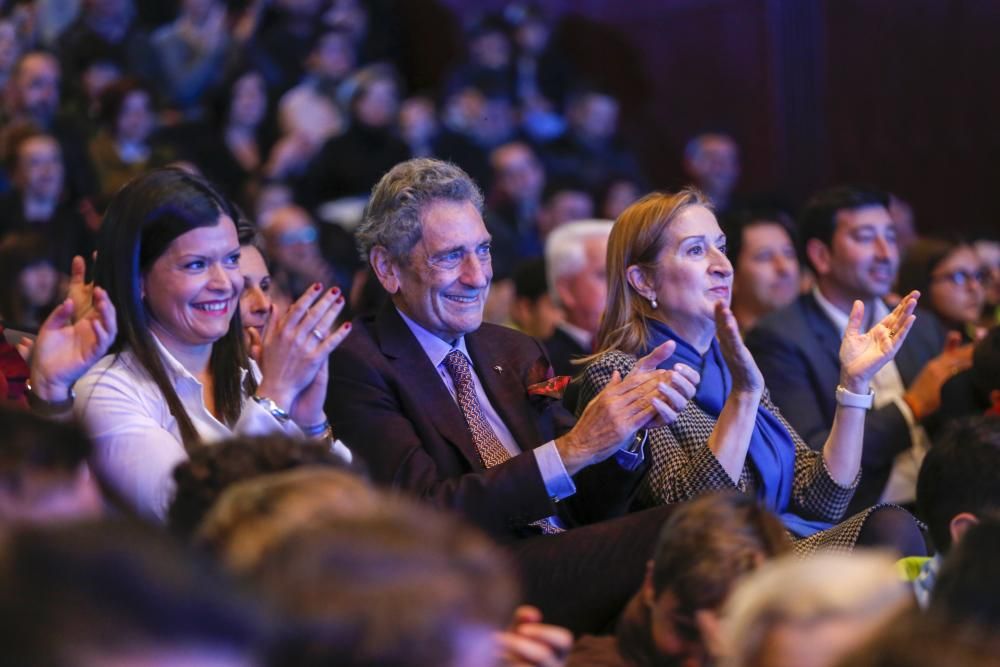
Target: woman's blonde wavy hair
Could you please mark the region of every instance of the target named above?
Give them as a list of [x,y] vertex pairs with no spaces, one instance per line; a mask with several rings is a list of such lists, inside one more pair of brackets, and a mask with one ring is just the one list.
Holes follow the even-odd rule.
[[607,350],[616,349],[635,355],[648,348],[648,333],[645,320],[655,317],[651,304],[631,286],[627,277],[628,268],[634,265],[649,276],[658,288],[659,282],[656,272],[659,256],[665,245],[667,228],[689,207],[698,205],[711,209],[711,204],[705,195],[693,187],[686,187],[675,194],[656,192],[648,194],[624,210],[615,222],[609,238],[607,254],[607,279],[608,285],[607,308],[597,334],[595,358]]

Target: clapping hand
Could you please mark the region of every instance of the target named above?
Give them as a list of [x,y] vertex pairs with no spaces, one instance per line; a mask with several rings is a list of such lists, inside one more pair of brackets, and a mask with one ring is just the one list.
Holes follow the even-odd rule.
[[849,392],[867,394],[870,381],[883,366],[894,358],[903,343],[915,320],[914,312],[920,292],[914,291],[904,297],[896,307],[884,318],[864,333],[859,332],[865,315],[864,304],[860,301],[855,301],[850,314],[847,327],[840,347],[841,383]]
[[333,331],[332,327],[344,304],[344,300],[338,288],[333,288],[321,294],[322,286],[316,283],[280,317],[271,316],[265,328],[260,345],[260,362],[262,377],[258,393],[271,399],[288,411],[295,422],[303,426],[324,422],[323,406],[326,396],[329,354],[340,344],[350,331],[350,322]]
[[764,378],[740,334],[737,322],[730,308],[726,306],[721,302],[716,302],[714,313],[716,325],[716,332],[719,342],[721,352],[732,377],[733,391],[760,396],[765,386]]
[[[90,287],[89,291],[92,302],[88,302],[88,311],[85,317],[79,317],[74,321],[78,306],[72,298],[68,298],[51,313],[41,326],[36,340],[24,339],[17,345],[18,351],[29,363],[32,392],[44,401],[58,402],[66,399],[73,384],[99,359],[105,354],[117,336],[117,323],[115,310],[106,292],[101,288]],[[78,257],[74,259],[74,274],[77,260],[82,264],[82,259]]]
[[496,634],[497,641],[501,654],[500,664],[504,667],[560,667],[565,664],[573,643],[573,634],[563,627],[542,623],[542,614],[537,608],[530,606],[519,606],[515,612],[513,622],[508,630]]

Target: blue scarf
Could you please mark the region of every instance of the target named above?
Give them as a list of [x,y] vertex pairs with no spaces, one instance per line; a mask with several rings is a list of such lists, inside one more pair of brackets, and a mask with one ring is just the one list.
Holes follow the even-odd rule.
[[[793,486],[795,459],[795,444],[788,431],[780,421],[761,404],[758,408],[756,421],[749,445],[748,455],[759,476],[758,497],[766,507],[780,516],[786,528],[796,537],[805,537],[832,526],[827,522],[804,519],[788,511]],[[670,340],[676,341],[676,349],[672,356],[663,362],[658,368],[669,370],[679,361],[700,372],[701,379],[693,402],[707,414],[717,419],[731,390],[732,378],[721,352],[717,338],[713,338],[710,348],[703,356],[662,322],[655,320],[647,320],[651,336],[650,349]]]

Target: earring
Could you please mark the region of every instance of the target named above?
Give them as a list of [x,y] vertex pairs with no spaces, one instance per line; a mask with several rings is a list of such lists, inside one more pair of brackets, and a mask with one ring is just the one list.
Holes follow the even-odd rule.
[[655,295],[649,298],[650,305],[655,311],[658,307],[658,303],[656,299]]

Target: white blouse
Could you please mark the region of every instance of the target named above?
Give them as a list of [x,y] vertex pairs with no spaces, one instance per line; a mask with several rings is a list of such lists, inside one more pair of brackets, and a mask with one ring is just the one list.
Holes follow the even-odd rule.
[[[187,459],[177,423],[159,389],[130,350],[117,355],[107,355],[96,363],[75,385],[74,413],[84,425],[94,444],[91,464],[95,473],[117,496],[140,514],[158,521],[164,521],[174,492],[173,471],[177,464]],[[302,432],[293,422],[281,423],[271,413],[248,396],[244,396],[240,417],[231,429],[214,417],[203,403],[203,385],[179,363],[154,337],[168,375],[202,442],[212,443],[236,436],[254,436],[282,432],[295,437],[302,437]],[[334,441],[333,451],[349,462],[352,454],[342,442]],[[261,375],[256,364],[250,359],[250,371],[259,382]]]

